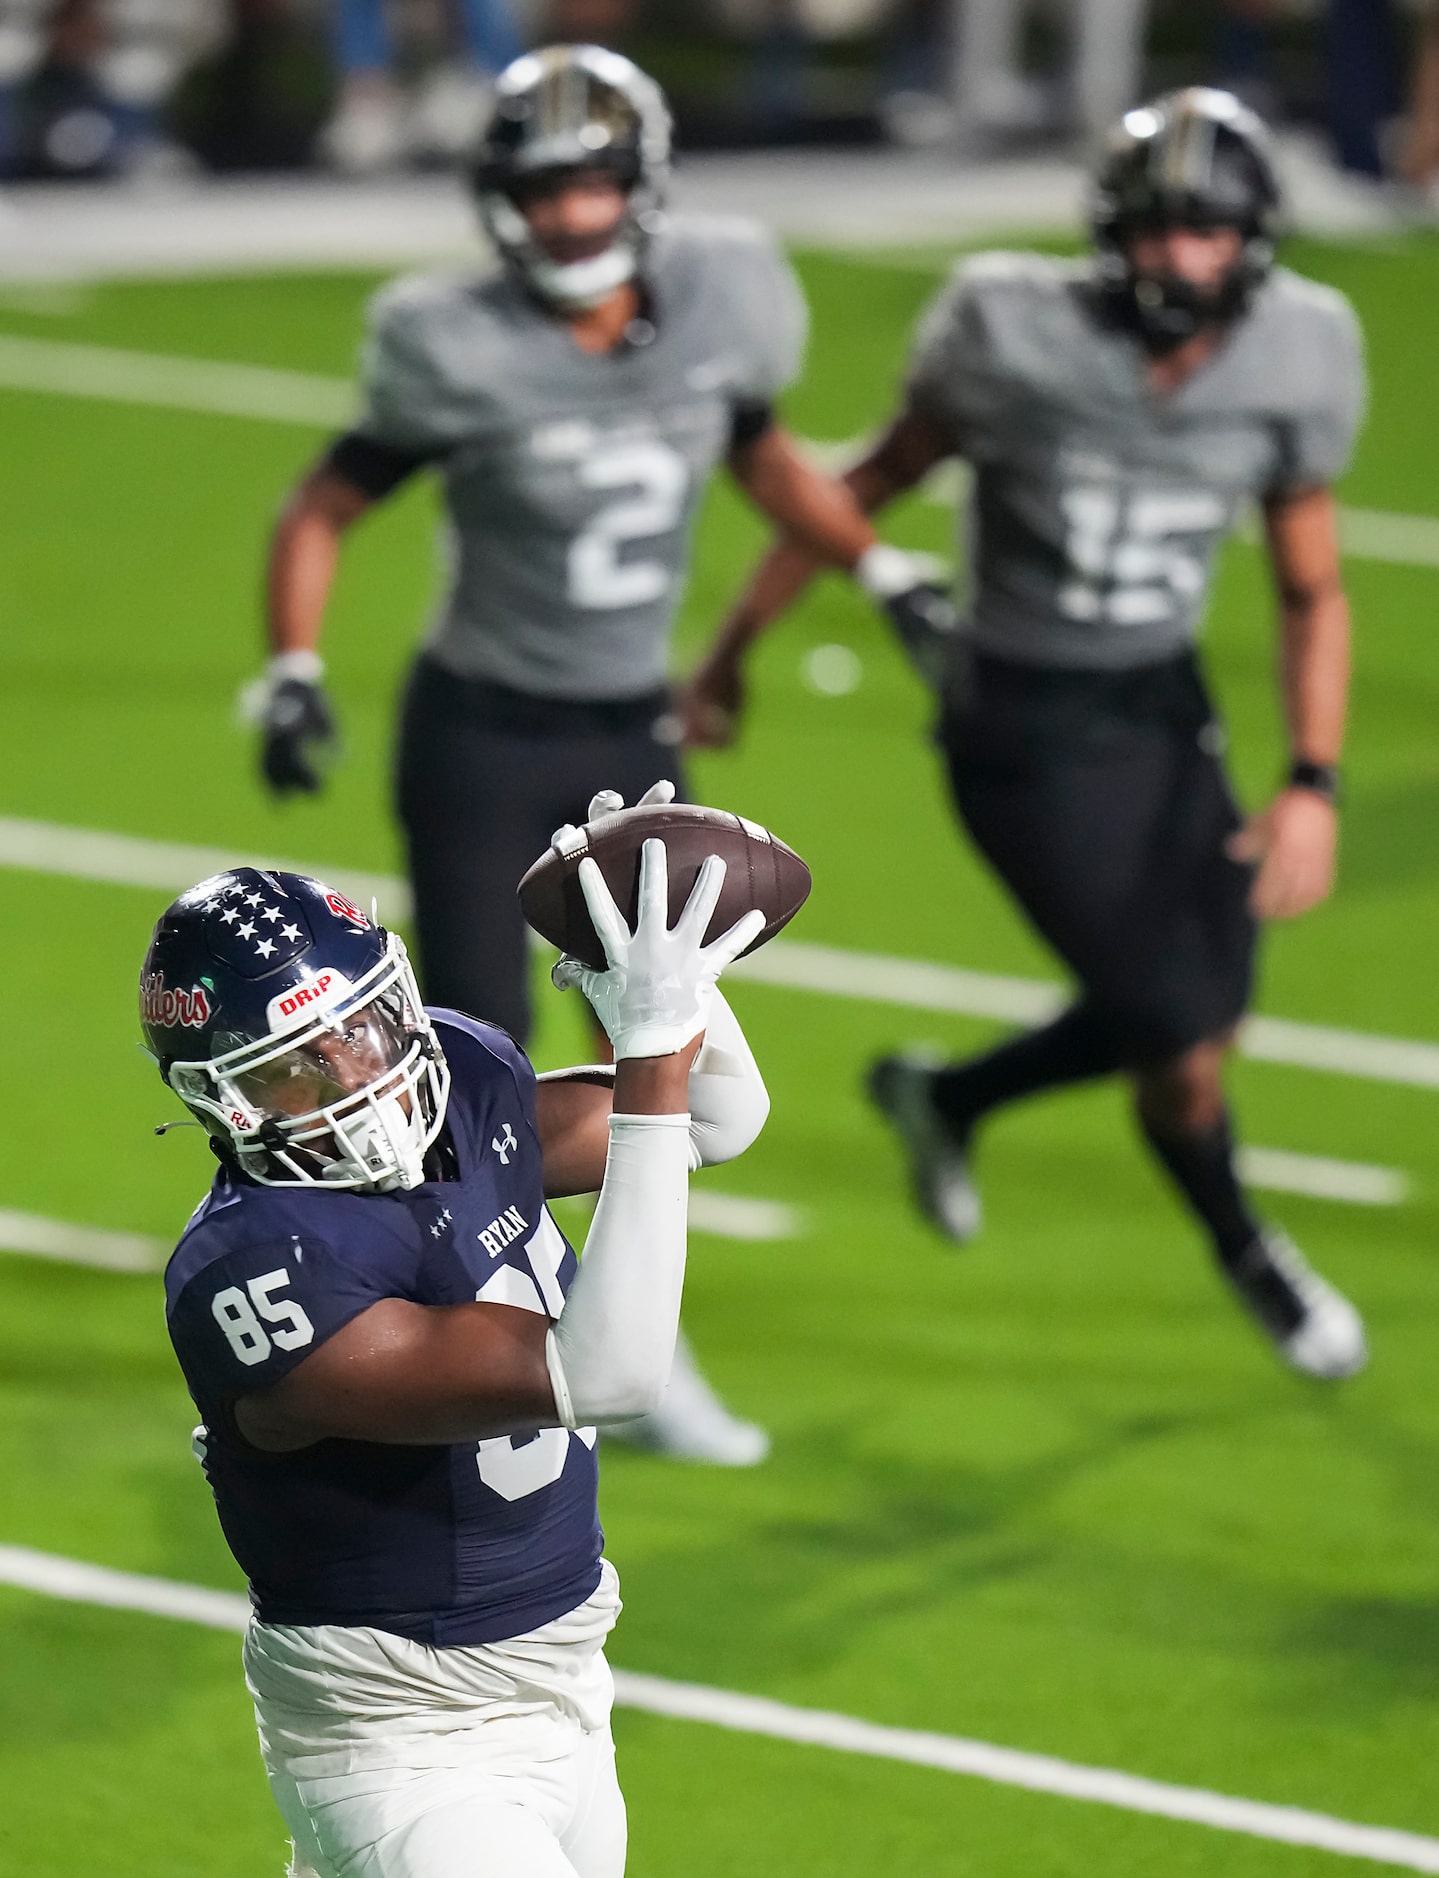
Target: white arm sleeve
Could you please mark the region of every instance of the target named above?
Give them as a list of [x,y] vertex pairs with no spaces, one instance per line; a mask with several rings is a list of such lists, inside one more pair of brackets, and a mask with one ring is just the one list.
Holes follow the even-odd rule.
[[[690,1111],[690,1171],[727,1162],[741,1155],[761,1133],[769,1113],[770,1101],[759,1069],[736,1017],[717,988],[712,994],[705,1041],[687,1080]],[[542,1073],[538,1081],[585,1081],[613,1085],[613,1065],[594,1065]]]
[[571,1428],[633,1418],[654,1411],[665,1393],[673,1358],[685,1268],[690,1116],[680,1115],[612,1115],[605,1173],[579,1270],[570,1287],[562,1314],[546,1338],[546,1359],[560,1422]]
[[761,1133],[769,1113],[770,1101],[761,1073],[734,1014],[717,987],[713,992],[704,1043],[689,1076],[691,1170],[722,1164],[741,1155]]

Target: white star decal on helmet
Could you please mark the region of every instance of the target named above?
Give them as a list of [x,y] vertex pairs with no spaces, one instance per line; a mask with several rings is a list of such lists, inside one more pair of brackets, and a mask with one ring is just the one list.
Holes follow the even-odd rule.
[[262,903],[263,896],[258,893],[252,893],[244,896],[245,904],[252,907],[258,906]]
[[275,941],[269,938],[257,942],[256,949],[260,955],[269,958],[276,949]]
[[220,916],[223,923],[232,924],[237,920],[239,916],[237,910],[232,907],[226,909]]
[[296,941],[302,936],[299,927],[287,922],[281,929],[284,938],[292,942]]
[[252,938],[256,930],[255,924],[251,921],[247,921],[237,927],[238,936],[245,938]]
[[263,916],[267,921],[274,922],[280,918],[280,910],[276,907],[270,906],[266,906],[263,911]]

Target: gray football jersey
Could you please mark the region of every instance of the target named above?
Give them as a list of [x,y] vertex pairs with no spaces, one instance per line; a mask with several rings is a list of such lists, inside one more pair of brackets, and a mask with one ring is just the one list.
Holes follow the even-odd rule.
[[910,367],[909,399],[974,467],[974,492],[961,523],[968,536],[969,614],[974,644],[1001,657],[1055,666],[1116,669],[1163,659],[1191,644],[1201,619],[1217,550],[1247,500],[1329,483],[1347,464],[1366,398],[1361,338],[1352,309],[1340,293],[1276,269],[1219,352],[1172,396],[1150,389],[1139,343],[1098,314],[1089,263],[998,252],[962,261],[922,321]]
[[543,312],[506,271],[475,278],[412,278],[393,283],[376,296],[362,366],[365,407],[359,430],[383,443],[434,457],[443,475],[449,534],[448,585],[427,643],[431,658],[451,671],[549,698],[604,699],[639,695],[664,683],[670,629],[685,576],[691,527],[707,477],[728,449],[734,407],[771,399],[797,372],[805,340],[805,307],[797,282],[774,242],[750,223],[677,218],[652,243],[645,272],[653,307],[653,340],[596,357],[579,351],[563,322]]

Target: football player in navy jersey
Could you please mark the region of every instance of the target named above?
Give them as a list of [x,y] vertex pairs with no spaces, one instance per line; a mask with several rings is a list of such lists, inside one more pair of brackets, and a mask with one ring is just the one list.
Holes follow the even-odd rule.
[[[237,867],[186,892],[159,919],[140,981],[143,1034],[165,1080],[207,1130],[220,1167],[166,1271],[168,1328],[202,1421],[194,1437],[230,1547],[249,1578],[254,1612],[243,1654],[271,1787],[292,1836],[299,1878],[618,1878],[625,1864],[625,1818],[608,1723],[613,1690],[602,1647],[620,1606],[596,1514],[596,1426],[649,1411],[663,1392],[675,1343],[685,1258],[687,1177],[692,1167],[734,1157],[759,1133],[769,1106],[757,1066],[714,981],[764,924],[757,911],[705,946],[725,867],[712,856],[673,929],[668,928],[665,847],[646,842],[633,933],[587,858],[580,879],[610,964],[602,973],[564,957],[555,982],[585,992],[613,1044],[615,1067],[539,1078],[505,1032],[452,1011],[423,1008],[402,942],[323,884],[294,874]],[[599,1189],[582,1267],[546,1208],[549,1197]]]

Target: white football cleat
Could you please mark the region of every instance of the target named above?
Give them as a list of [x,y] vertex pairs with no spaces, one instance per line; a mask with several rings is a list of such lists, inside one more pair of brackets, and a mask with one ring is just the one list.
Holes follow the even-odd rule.
[[670,1380],[660,1406],[651,1414],[605,1429],[603,1435],[666,1457],[729,1467],[751,1467],[765,1461],[770,1451],[770,1440],[764,1429],[735,1417],[725,1406],[698,1369],[683,1333],[678,1338]]
[[1354,1375],[1367,1366],[1368,1354],[1362,1319],[1353,1305],[1312,1269],[1284,1233],[1268,1228],[1252,1245],[1241,1264],[1228,1272],[1247,1308],[1271,1337],[1284,1360],[1297,1371],[1325,1380],[1339,1380]]
[[921,1212],[947,1237],[961,1245],[974,1237],[982,1223],[982,1205],[970,1172],[967,1140],[957,1139],[933,1107],[932,1086],[937,1066],[931,1058],[916,1052],[879,1059],[870,1070],[866,1084],[872,1101],[895,1129],[909,1155],[912,1186]]

